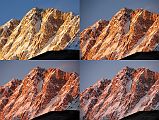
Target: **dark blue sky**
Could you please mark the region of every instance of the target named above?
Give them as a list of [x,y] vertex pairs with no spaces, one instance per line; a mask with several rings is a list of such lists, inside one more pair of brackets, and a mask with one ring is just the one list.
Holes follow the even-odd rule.
[[57,61],[53,60],[54,61],[28,61],[30,60],[24,61],[16,61],[12,60],[14,61],[0,61],[0,86],[11,80],[13,78],[23,79],[25,75],[27,75],[28,72],[33,68],[38,66],[44,68],[60,68],[62,70],[70,72],[77,72],[79,75],[79,62],[77,61],[59,61],[61,60]]
[[0,3],[0,25],[1,25],[13,18],[20,19],[31,9],[34,7],[45,8],[56,8],[63,11],[71,11],[75,13],[75,14],[79,14],[79,0],[1,0]]
[[133,9],[139,8],[143,8],[149,10],[153,12],[159,12],[159,0],[81,0],[80,12],[81,20],[81,30],[82,30],[87,27],[93,24],[94,22],[100,20],[98,19],[103,19],[108,20],[116,13],[122,8],[125,7]]
[[97,80],[99,80],[103,78],[111,79],[122,69],[126,66],[132,67],[133,68],[137,68],[142,67],[149,68],[151,70],[159,72],[159,61],[127,61],[107,61],[102,60],[98,61],[81,61],[80,64],[80,87],[82,92],[83,90],[97,82]]

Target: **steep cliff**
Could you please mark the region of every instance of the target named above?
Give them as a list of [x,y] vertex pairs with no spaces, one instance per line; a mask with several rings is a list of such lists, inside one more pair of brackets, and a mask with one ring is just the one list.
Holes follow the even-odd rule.
[[158,72],[154,72],[148,69],[144,68],[132,69],[134,68],[125,67],[111,80],[98,81],[95,85],[89,87],[81,93],[80,99],[81,103],[80,102],[81,110],[81,119],[86,120],[118,120],[122,118],[137,112],[140,111],[145,111],[158,110],[159,108],[159,74]]
[[118,60],[135,53],[140,52],[159,51],[158,47],[159,45],[159,14],[150,12],[146,10],[142,9],[138,9],[134,10],[126,8],[123,8],[113,16],[111,20],[106,22],[105,20],[100,20],[95,23],[95,24],[87,28],[83,31],[81,32],[80,37],[81,43],[82,59],[87,60],[98,60],[103,59],[114,60]]
[[19,119],[22,120],[28,120],[49,112],[52,111],[75,110],[79,110],[79,77],[77,73],[71,72],[73,73],[61,71],[62,70],[54,68],[44,69],[39,67],[35,67],[37,68],[32,69],[24,78],[23,80],[15,80],[15,79],[0,87],[0,119],[11,120]]
[[[5,59],[10,60],[14,59],[23,60],[29,59],[43,53],[47,51],[57,51],[67,49],[75,49],[79,48],[78,40],[77,39],[77,35],[79,31],[79,16],[75,16],[72,12],[62,12],[56,9],[51,8],[45,9],[33,8],[25,15],[21,21],[16,20],[12,20],[1,26],[0,27],[0,47],[1,59]],[[76,42],[76,45],[72,45],[75,44]]]

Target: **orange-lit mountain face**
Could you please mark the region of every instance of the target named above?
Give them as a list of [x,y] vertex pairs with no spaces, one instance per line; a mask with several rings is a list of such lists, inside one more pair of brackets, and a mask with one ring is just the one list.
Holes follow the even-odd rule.
[[46,9],[42,10],[44,9],[33,8],[25,15],[21,21],[13,19],[9,21],[5,24],[1,26],[0,27],[0,59],[14,60],[16,59],[20,60],[24,60],[29,59],[43,53],[47,51],[57,51],[67,49],[79,49],[79,40],[77,39],[77,35],[79,31],[79,16],[75,16],[72,12],[62,12],[56,9],[50,8]]
[[133,10],[125,8],[123,8],[118,12],[114,15],[110,21],[100,20],[98,21],[93,25],[87,28],[81,32],[80,37],[81,43],[82,59],[87,60],[98,60],[102,59],[115,60],[121,59],[137,52],[159,51],[159,14],[155,13],[152,13],[146,10],[142,9]]
[[60,69],[51,68],[49,69],[45,69],[37,67],[33,69],[25,76],[23,80],[20,80],[14,79],[2,86],[0,86],[0,119],[3,120],[9,120],[13,119],[24,120],[28,120],[34,118],[50,111],[54,111],[73,110],[78,110],[79,108],[79,76],[77,73],[71,72],[73,73],[61,71]]
[[81,119],[84,120],[118,120],[124,117],[137,112],[140,111],[144,111],[159,110],[159,74],[158,72],[154,72],[148,69],[144,68],[133,69],[133,68],[126,67],[119,71],[118,74],[111,80],[104,80],[98,81],[98,82],[81,93],[80,99],[81,113]]

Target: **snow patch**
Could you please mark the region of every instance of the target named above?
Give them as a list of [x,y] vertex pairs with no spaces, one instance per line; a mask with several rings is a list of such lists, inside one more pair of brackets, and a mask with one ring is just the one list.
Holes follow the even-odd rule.
[[126,85],[126,92],[129,92],[131,90],[131,86],[133,81],[132,80],[129,76],[127,76],[128,80],[127,84]]
[[54,96],[56,97],[52,98],[43,111],[42,111],[36,116],[39,116],[48,112],[51,111],[51,108],[54,102],[55,104],[58,100],[59,101],[60,98],[58,96]]
[[116,102],[115,104],[110,106],[105,113],[105,115],[104,116],[111,113],[113,111],[119,107],[120,102]]
[[53,36],[49,38],[48,42],[47,42],[42,50],[39,54],[41,54],[47,51],[52,42],[56,41],[55,40],[54,38],[55,36],[54,34]]
[[137,43],[135,44],[134,48],[135,48],[142,42],[145,37],[145,34],[143,37],[139,39]]
[[68,110],[79,110],[79,106],[80,102],[79,101],[79,97],[78,97],[70,103],[68,105],[66,108]]
[[89,105],[90,105],[92,100],[94,97],[92,97],[88,100],[87,100],[85,105],[83,109],[84,112],[88,111]]
[[128,115],[135,113],[139,111],[141,111],[145,109],[142,107],[145,107],[141,105],[146,101],[149,101],[150,99],[149,95],[145,95],[145,96],[141,98],[139,102],[137,103],[132,111],[127,114]]
[[112,101],[114,97],[113,95],[109,97],[108,97],[107,101]]
[[80,42],[79,38],[75,38],[74,40],[69,42],[66,47],[65,49],[79,50],[80,48]]
[[43,80],[40,80],[37,87],[37,92],[40,92],[42,88],[43,84]]
[[4,26],[3,29],[4,32],[7,32],[8,28],[8,26]]
[[125,24],[124,28],[124,32],[125,34],[129,32],[130,25],[130,21],[129,21]]
[[17,103],[18,102],[22,102],[23,101],[25,97],[23,96],[21,96],[21,98],[20,96],[16,102]]
[[155,110],[159,110],[159,102],[158,102],[155,108]]
[[159,44],[157,44],[154,50],[155,51],[159,51]]
[[39,31],[41,27],[41,20],[38,20],[36,24],[35,25],[35,29],[36,33],[39,32]]
[[132,83],[132,79],[129,79],[128,83],[126,85],[126,92],[129,92],[131,88]]

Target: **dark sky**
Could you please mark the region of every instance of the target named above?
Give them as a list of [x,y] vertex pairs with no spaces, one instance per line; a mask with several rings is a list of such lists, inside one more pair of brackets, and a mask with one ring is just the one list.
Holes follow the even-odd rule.
[[71,11],[75,13],[75,14],[79,14],[79,0],[1,0],[0,3],[0,25],[1,25],[13,18],[20,19],[31,9],[34,7],[45,8],[54,8],[64,11]]
[[103,19],[108,20],[121,9],[121,8],[126,7],[131,9],[142,8],[149,10],[153,12],[159,12],[159,0],[81,0],[80,4],[81,4],[80,8],[81,24],[81,30],[82,30],[87,27],[91,25],[95,22],[99,20],[99,19]]
[[6,83],[12,79],[13,78],[23,79],[25,75],[27,75],[31,69],[36,67],[38,66],[44,68],[60,68],[62,70],[70,72],[77,72],[79,75],[79,62],[77,61],[59,61],[61,60],[57,61],[53,60],[54,61],[28,61],[30,60],[24,61],[17,61],[11,60],[13,61],[0,61],[0,86]]
[[99,80],[103,78],[111,79],[122,69],[126,66],[128,66],[132,68],[136,68],[143,67],[149,68],[151,70],[159,72],[159,61],[127,61],[108,61],[101,60],[97,61],[81,61],[80,64],[80,87],[82,92],[83,90],[97,82],[97,80]]

